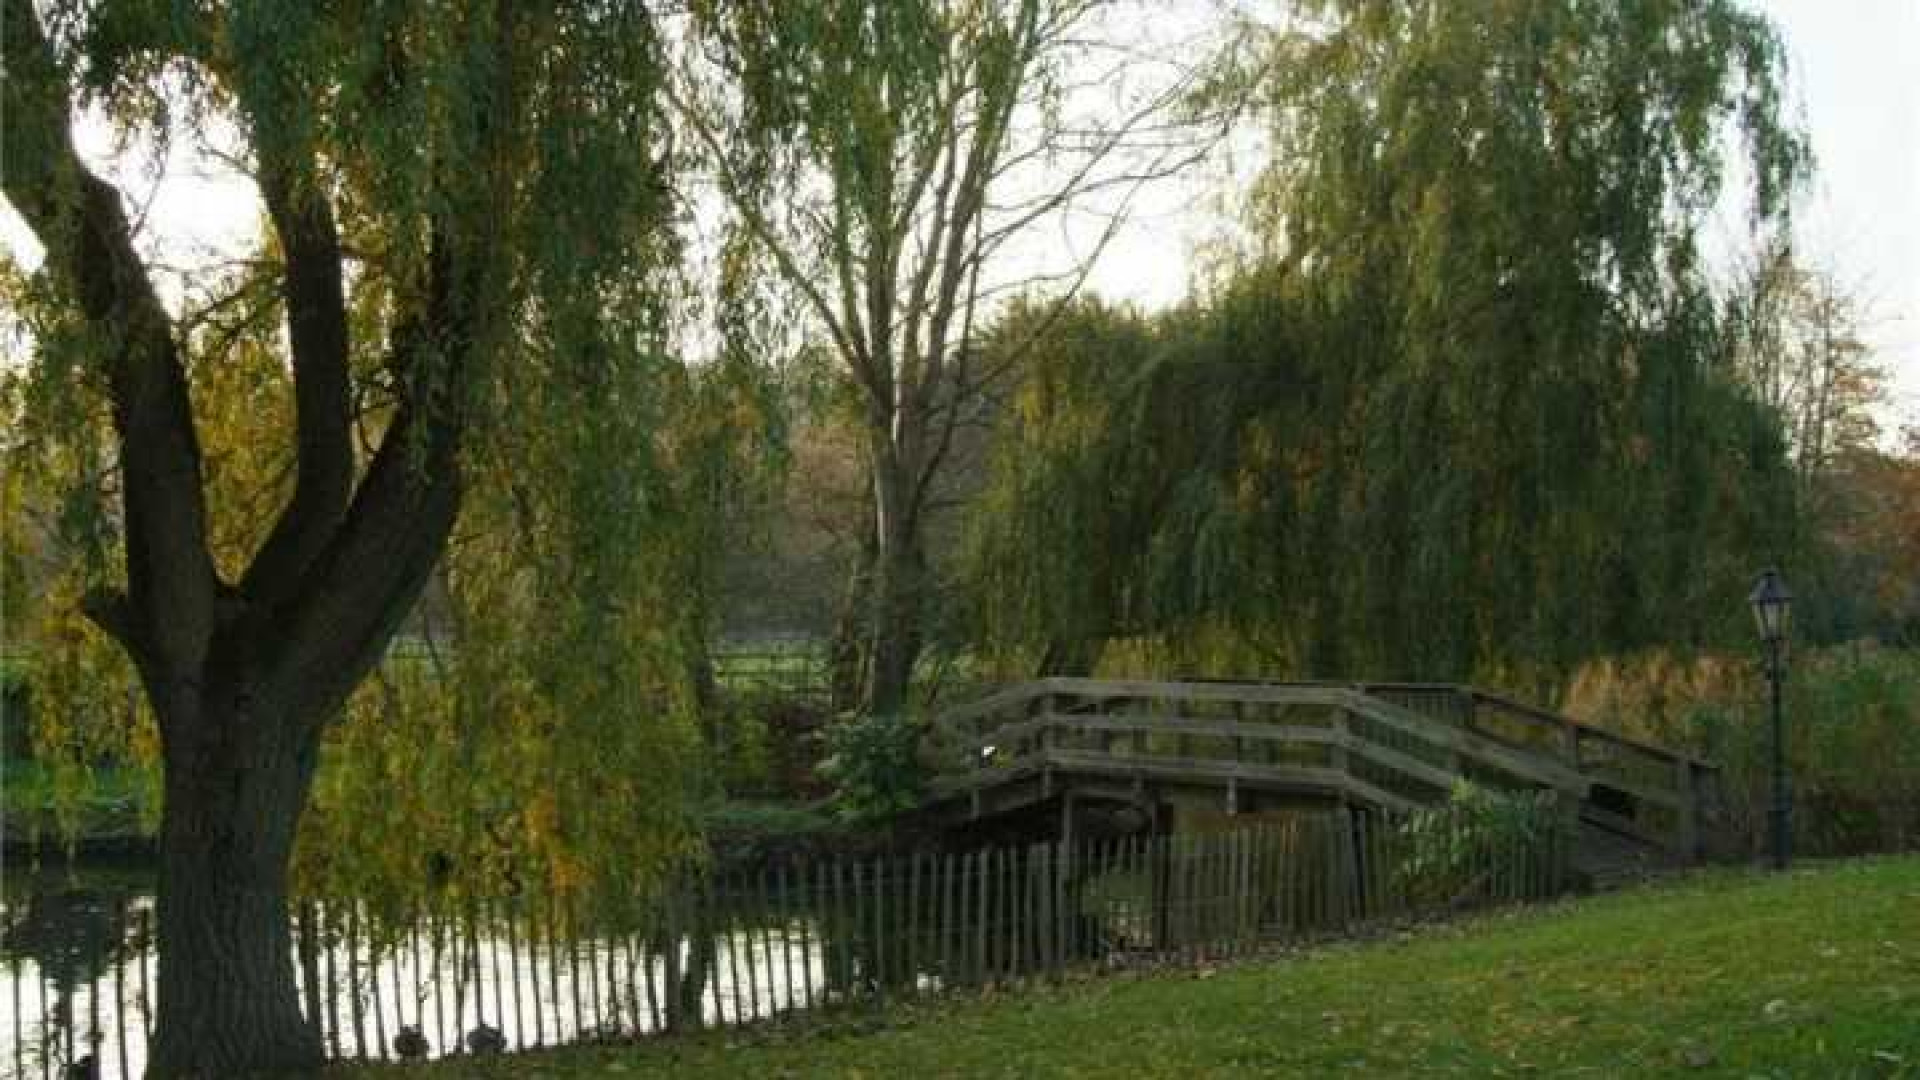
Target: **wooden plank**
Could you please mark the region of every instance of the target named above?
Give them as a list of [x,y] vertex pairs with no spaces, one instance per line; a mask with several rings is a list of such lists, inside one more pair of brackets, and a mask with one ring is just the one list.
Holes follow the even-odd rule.
[[1275,766],[1238,762],[1227,759],[1186,758],[1168,755],[1145,758],[1111,757],[1094,752],[1060,750],[1052,754],[1050,763],[1059,769],[1113,776],[1139,776],[1151,780],[1202,780],[1223,785],[1228,778],[1238,779],[1242,784],[1321,788],[1332,794],[1341,787],[1346,777],[1329,769],[1305,766]]
[[[803,896],[801,906],[804,916],[800,924],[801,980],[804,1005],[810,1010],[816,1006],[816,966],[814,955],[817,951],[815,927],[823,924],[820,913],[826,902],[826,893],[821,883],[824,867],[814,866],[811,873],[803,872]],[[826,960],[822,954],[819,967],[824,970]]]
[[937,728],[952,728],[990,715],[1008,707],[1021,704],[1050,693],[1049,679],[1016,684],[994,692],[973,702],[946,710],[936,716],[930,726]]
[[588,1028],[581,996],[581,983],[579,961],[579,925],[577,908],[569,911],[564,923],[567,935],[567,952],[569,983],[572,999],[575,1039],[584,1038]]
[[767,897],[756,876],[743,872],[735,877],[735,903],[737,934],[747,996],[746,1019],[750,1022],[771,1014],[762,1010],[762,981],[763,969],[758,936],[763,927],[767,908]]
[[954,984],[953,936],[955,919],[953,904],[954,855],[950,852],[943,852],[936,856],[934,874],[934,946],[931,951],[931,960],[938,965],[940,990],[951,990]]
[[977,982],[981,985],[988,983],[991,977],[989,939],[989,926],[991,907],[991,875],[992,849],[981,849],[975,853],[975,876],[976,890],[975,913],[975,960],[974,969]]
[[959,794],[977,787],[1002,784],[1032,776],[1037,777],[1046,764],[1045,760],[1036,755],[1006,765],[974,770],[954,775],[934,778],[928,783],[929,791],[937,795],[948,795]]
[[[1494,693],[1445,683],[1338,683],[1239,681],[1155,681],[1054,678],[1011,686],[976,702],[944,712],[931,727],[944,734],[966,727],[969,722],[1038,698],[1085,699],[1091,702],[1116,699],[1145,699],[1155,701],[1224,701],[1289,705],[1304,704],[1339,705],[1337,698],[1358,696],[1414,711],[1378,696],[1387,693],[1457,693],[1529,723],[1558,729],[1571,722],[1586,736],[1669,761],[1690,757],[1684,753],[1580,722]],[[970,738],[977,730],[967,729]]]
[[1506,746],[1482,735],[1434,723],[1409,710],[1380,699],[1354,695],[1349,699],[1348,708],[1369,720],[1436,746],[1455,750],[1521,778],[1546,786],[1584,793],[1588,782],[1587,778],[1548,758]]
[[[828,986],[832,985],[832,973],[837,969],[844,981],[842,992],[849,1000],[858,995],[859,983],[855,976],[854,935],[858,933],[857,900],[859,890],[858,863],[850,865],[844,860],[836,860],[833,887],[833,904],[837,918],[831,925],[837,929],[831,938],[839,952],[839,963],[828,967]],[[848,903],[849,894],[856,898],[853,903]],[[853,882],[850,888],[847,883],[849,873]]]
[[[1134,780],[1152,780],[1198,787],[1224,787],[1230,778],[1241,788],[1315,791],[1331,799],[1344,792],[1369,803],[1408,811],[1419,804],[1355,777],[1329,769],[1306,766],[1278,766],[1238,762],[1227,759],[1204,759],[1101,754],[1097,751],[1055,751],[1049,764],[1062,773],[1072,773],[1076,787],[1086,777]],[[982,813],[1003,812],[1042,800],[1036,789],[994,805],[982,804]],[[990,791],[1000,786],[1003,778],[975,776],[967,778],[985,784],[980,791]]]
[[372,1001],[372,1013],[374,1036],[374,1057],[384,1061],[387,1057],[390,1044],[386,1030],[385,1015],[380,989],[380,954],[378,941],[369,940],[369,952],[368,979]]
[[781,1012],[791,1012],[795,1009],[797,990],[794,975],[792,949],[792,933],[795,916],[793,909],[790,865],[783,860],[774,870],[775,916],[779,930],[780,946],[780,959],[785,993]]
[[1061,714],[1049,714],[1045,719],[1057,727],[1082,731],[1163,733],[1253,741],[1285,742],[1318,745],[1340,745],[1344,739],[1336,728],[1308,725],[1291,725],[1260,721],[1239,721],[1189,717],[1176,714],[1142,718],[1137,717]]
[[1463,779],[1459,772],[1427,762],[1390,747],[1355,736],[1349,750],[1352,754],[1448,792]]
[[893,906],[887,902],[886,893],[889,884],[896,872],[897,860],[883,859],[870,866],[871,908],[869,915],[871,934],[867,947],[873,968],[872,985],[877,996],[884,1002],[892,970],[889,954],[890,939],[894,936],[886,920],[887,913]]
[[1630,735],[1574,719],[1492,692],[1472,688],[1470,693],[1478,700],[1509,712],[1523,715],[1543,724],[1570,724],[1578,730],[1581,737],[1611,743],[1663,761],[1688,760],[1705,769],[1718,769],[1717,765],[1706,759],[1697,757],[1675,749],[1648,742]]
[[[1134,766],[1163,775],[1165,765],[1189,766],[1206,775],[1224,777],[1223,768],[1247,780],[1259,775],[1251,770],[1265,770],[1270,777],[1284,782],[1290,771],[1303,783],[1315,783],[1313,775],[1331,771],[1309,767],[1257,765],[1221,758],[1193,758],[1174,755],[1122,755],[1080,750],[1056,750],[1012,761],[1004,765],[935,779],[929,786],[938,794],[951,794],[977,787],[998,785],[1042,774],[1048,767],[1072,769],[1083,765],[1104,774]],[[1545,785],[1585,791],[1586,779],[1542,760],[1529,760],[1482,737],[1392,715],[1368,715],[1368,719],[1439,746],[1456,748],[1491,765]],[[1439,778],[1454,775],[1353,734],[1344,743],[1349,749],[1366,754],[1384,765]],[[1276,741],[1310,742],[1322,745],[1343,745],[1340,733],[1323,729],[1293,729],[1313,732],[1306,738],[1293,738],[1289,731],[1274,735]],[[1117,720],[1120,730],[1165,731],[1154,721]],[[1245,734],[1245,738],[1266,738],[1262,735]]]
[[336,955],[338,951],[327,932],[328,924],[337,925],[337,915],[331,908],[322,906],[320,912],[324,970],[326,1043],[330,1054],[337,1059],[341,1054],[341,1026],[338,1013],[338,991]]
[[1057,970],[1058,960],[1057,915],[1054,856],[1054,845],[1043,843],[1030,850],[1031,874],[1038,908],[1037,966],[1043,974],[1050,976]]
[[1051,693],[1086,699],[1138,698],[1159,701],[1232,701],[1275,704],[1335,704],[1334,695],[1343,692],[1337,684],[1167,681],[1054,677],[1042,681]]
[[[1607,787],[1631,796],[1637,800],[1667,809],[1682,810],[1689,804],[1686,796],[1681,792],[1664,790],[1643,784],[1633,779],[1603,770],[1596,770],[1589,773],[1592,785]],[[1677,767],[1685,767],[1686,763],[1680,762]]]
[[922,951],[918,945],[923,931],[921,912],[921,876],[923,854],[916,850],[908,855],[905,889],[904,919],[897,919],[905,931],[901,949],[900,971],[902,984],[910,994],[917,988]]
[[1586,803],[1579,808],[1580,819],[1664,850],[1669,848],[1669,839],[1631,819]]
[[[129,1066],[126,1018],[127,1004],[125,990],[125,977],[126,954],[124,949],[113,949],[112,954],[114,1005],[120,1075],[125,1080],[131,1080],[132,1074]],[[125,942],[128,923],[126,899],[116,901],[114,912],[114,928],[116,939]],[[14,998],[13,1006],[16,1068],[18,1073],[21,1051],[19,1041],[21,1036],[18,997],[16,988],[10,996]]]

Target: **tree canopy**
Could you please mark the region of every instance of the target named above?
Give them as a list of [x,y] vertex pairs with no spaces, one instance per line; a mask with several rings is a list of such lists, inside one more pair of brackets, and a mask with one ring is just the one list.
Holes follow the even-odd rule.
[[[133,661],[164,773],[159,927],[162,941],[155,1074],[227,1074],[312,1064],[320,1045],[295,1006],[284,906],[292,844],[326,739],[354,745],[357,778],[334,772],[323,787],[360,786],[331,810],[364,826],[397,772],[448,774],[451,760],[491,758],[498,780],[447,812],[463,829],[556,836],[539,877],[565,881],[569,854],[611,827],[587,806],[559,803],[536,770],[618,765],[635,835],[661,852],[682,777],[659,752],[688,727],[686,643],[697,620],[682,552],[709,486],[694,486],[709,440],[693,423],[668,436],[663,420],[701,395],[666,349],[676,270],[670,140],[659,100],[660,40],[650,14],[636,6],[477,4],[444,10],[397,3],[180,5],[6,2],[7,199],[47,250],[40,273],[8,275],[10,308],[29,324],[36,346],[19,388],[13,460],[54,501],[50,603],[73,602]],[[139,248],[127,198],[76,152],[72,123],[85,108],[151,144],[190,138],[253,177],[266,211],[259,249],[220,270],[194,274],[182,302],[170,305]],[[368,752],[380,725],[330,723],[403,627],[459,521],[472,562],[452,561],[445,602],[463,620],[457,700],[390,707],[381,719],[407,718],[411,754]],[[48,613],[49,663],[92,663],[68,606]],[[543,731],[543,755],[515,755],[512,733]],[[626,874],[659,865],[628,841]],[[318,874],[333,853],[310,846],[303,862]]]
[[[1421,678],[1563,672],[1585,654],[1655,640],[1700,640],[1731,610],[1750,561],[1792,552],[1793,512],[1776,423],[1733,378],[1730,328],[1702,267],[1697,233],[1721,183],[1723,131],[1743,136],[1757,222],[1778,228],[1806,163],[1803,142],[1781,115],[1782,50],[1769,25],[1729,4],[1409,4],[1357,1],[1305,4],[1284,29],[1249,28],[1240,61],[1222,71],[1211,93],[1243,99],[1269,119],[1273,156],[1250,201],[1251,250],[1211,297],[1097,358],[1123,371],[1076,382],[1102,320],[1068,325],[1030,379],[997,475],[1003,510],[983,527],[985,609],[1025,612],[999,630],[1032,651],[1038,627],[1072,625],[1051,597],[1106,595],[1104,637],[1160,635],[1196,643],[1224,624],[1241,651],[1299,673]],[[1047,526],[1081,483],[1095,524],[1081,532]],[[1096,493],[1122,475],[1149,494],[1101,514]],[[1090,535],[1110,545],[1093,559],[1066,554]]]

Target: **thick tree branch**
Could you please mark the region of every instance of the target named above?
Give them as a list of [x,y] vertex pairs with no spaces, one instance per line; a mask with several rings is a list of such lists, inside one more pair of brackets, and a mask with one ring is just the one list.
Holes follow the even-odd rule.
[[286,258],[283,286],[295,384],[297,470],[294,493],[243,577],[241,588],[249,602],[272,608],[292,594],[298,577],[329,540],[351,496],[353,481],[348,330],[342,278],[342,258],[331,208],[308,156],[262,151],[261,190]]
[[[330,717],[370,669],[428,579],[457,518],[463,490],[459,453],[467,412],[458,391],[475,345],[475,305],[480,275],[471,268],[483,258],[469,257],[457,281],[457,264],[443,237],[436,236],[423,317],[394,328],[392,368],[410,375],[397,413],[335,530],[297,582],[297,590],[279,612],[281,631],[268,664],[269,693],[294,694],[320,706],[311,715]],[[435,363],[432,371],[421,370],[429,355]]]
[[127,605],[104,626],[145,658],[144,668],[165,679],[194,679],[213,631],[217,578],[209,552],[200,453],[185,378],[167,316],[136,253],[119,193],[82,164],[71,141],[69,87],[28,0],[0,0],[6,74],[0,105],[6,119],[7,146],[0,187],[46,249],[48,271],[73,296],[102,352],[121,465],[126,539]]

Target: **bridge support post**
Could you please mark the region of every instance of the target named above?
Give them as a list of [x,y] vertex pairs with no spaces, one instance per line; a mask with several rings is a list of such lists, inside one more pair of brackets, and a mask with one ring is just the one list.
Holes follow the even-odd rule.
[[1170,829],[1166,828],[1157,789],[1149,785],[1147,793],[1151,825],[1147,841],[1148,847],[1150,906],[1154,948],[1163,954],[1167,952],[1172,928],[1170,887],[1171,875],[1169,848],[1173,838]]
[[1555,893],[1568,885],[1568,876],[1572,852],[1580,843],[1582,797],[1563,789],[1558,789],[1554,795],[1559,812],[1562,835],[1553,847],[1552,888]]
[[1336,811],[1339,828],[1334,864],[1338,915],[1343,930],[1350,929],[1357,912],[1358,874],[1359,864],[1357,838],[1353,812],[1349,806],[1343,805]]
[[1700,839],[1700,808],[1692,761],[1684,756],[1676,760],[1676,791],[1680,801],[1676,844],[1682,857],[1689,862],[1698,862],[1701,856]]

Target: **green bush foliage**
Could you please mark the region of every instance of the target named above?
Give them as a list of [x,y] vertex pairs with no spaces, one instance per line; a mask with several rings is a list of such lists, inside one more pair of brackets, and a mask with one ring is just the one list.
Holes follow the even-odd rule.
[[[1783,710],[1787,762],[1795,805],[1795,845],[1806,854],[1831,855],[1920,848],[1920,651],[1848,646],[1810,655],[1788,671]],[[1695,739],[1722,764],[1727,819],[1739,847],[1757,852],[1765,842],[1771,790],[1771,727],[1762,679],[1753,678],[1746,699],[1693,704],[1687,718]]]
[[1456,906],[1490,901],[1524,899],[1525,883],[1547,880],[1547,874],[1520,872],[1539,868],[1541,860],[1552,860],[1567,849],[1562,820],[1551,793],[1536,795],[1498,793],[1463,780],[1454,787],[1446,804],[1408,816],[1398,827],[1396,839],[1406,846],[1394,884],[1417,906]]
[[832,808],[842,819],[858,822],[876,821],[911,808],[918,803],[926,774],[916,752],[923,725],[905,715],[852,716],[830,726],[825,733],[827,755],[820,764],[820,773],[833,785]]
[[[1783,709],[1787,763],[1794,792],[1796,848],[1804,854],[1827,855],[1920,848],[1920,651],[1862,642],[1794,653],[1787,671]],[[1754,656],[1678,658],[1663,652],[1593,664],[1576,679],[1563,705],[1573,716],[1665,744],[1686,747],[1721,766],[1722,838],[1734,853],[1756,854],[1766,848],[1772,745],[1767,683]]]

